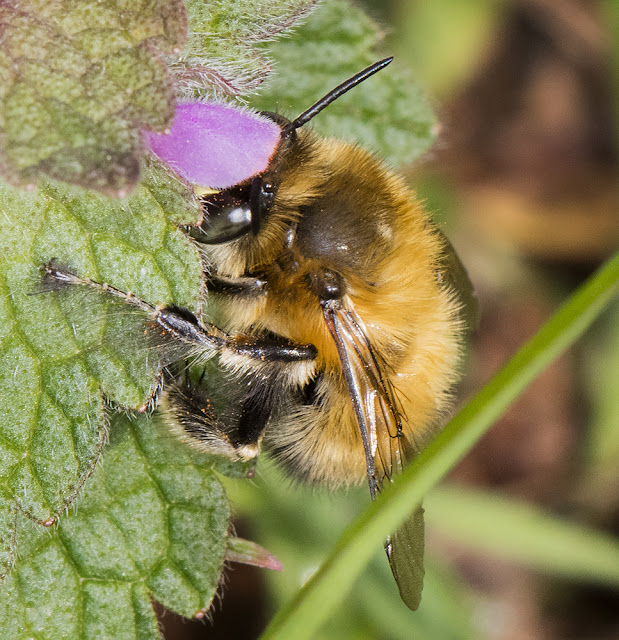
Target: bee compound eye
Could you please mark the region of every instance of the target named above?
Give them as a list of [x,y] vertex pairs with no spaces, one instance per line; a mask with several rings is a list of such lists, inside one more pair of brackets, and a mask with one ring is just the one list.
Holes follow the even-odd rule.
[[203,212],[203,219],[198,226],[188,228],[189,235],[199,242],[206,244],[221,244],[235,239],[252,231],[252,214],[248,194],[243,192],[223,191],[202,200]]

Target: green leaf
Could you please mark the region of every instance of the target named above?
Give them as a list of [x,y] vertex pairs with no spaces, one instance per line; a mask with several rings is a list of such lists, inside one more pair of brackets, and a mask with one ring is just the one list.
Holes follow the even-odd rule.
[[430,444],[384,492],[382,496],[368,507],[343,534],[327,559],[289,603],[279,611],[263,635],[263,640],[294,638],[298,640],[315,637],[317,629],[345,596],[386,532],[393,531],[409,513],[410,505],[418,504],[423,497],[478,440],[506,408],[543,369],[584,331],[619,290],[619,253],[581,287],[555,315],[514,357],[447,425]]
[[[276,63],[276,71],[270,76],[268,88],[263,95],[251,100],[252,106],[269,111],[277,111],[291,118],[295,117],[344,80],[385,55],[377,52],[382,35],[378,26],[359,8],[344,0],[326,0],[291,37],[270,44],[267,50]],[[312,120],[312,126],[321,134],[356,142],[386,157],[394,164],[412,163],[431,147],[434,137],[435,119],[427,97],[405,68],[399,66],[397,61],[340,98]]]
[[506,559],[525,564],[540,571],[572,578],[605,583],[619,588],[619,539],[567,520],[554,517],[537,507],[487,491],[467,489],[450,486],[433,491],[425,501],[429,522],[448,537],[458,543],[486,554],[495,554]]
[[3,32],[3,45],[0,54],[0,171],[12,184],[35,185],[41,174],[117,195],[127,193],[137,183],[142,149],[140,128],[162,131],[170,124],[174,112],[175,100],[167,68],[160,54],[170,53],[182,46],[186,33],[186,16],[182,0],[154,0],[146,3],[129,0],[22,0],[18,3],[3,3],[0,9],[0,22]]
[[27,193],[0,184],[0,373],[0,489],[12,497],[19,509],[41,523],[60,514],[75,497],[96,463],[105,437],[102,391],[112,400],[127,408],[141,407],[150,395],[159,375],[154,363],[149,367],[140,332],[134,334],[140,319],[134,314],[106,315],[86,297],[71,298],[55,293],[32,295],[41,285],[40,265],[56,257],[82,275],[109,282],[155,303],[173,302],[197,311],[202,283],[201,265],[196,251],[176,224],[196,220],[197,208],[186,188],[155,165],[147,171],[147,178],[128,200],[110,200],[95,194],[56,183],[43,184],[38,190]]
[[13,565],[15,559],[16,545],[17,520],[18,512],[11,495],[4,489],[0,489],[0,577],[7,575]]
[[170,59],[179,89],[185,96],[202,97],[209,95],[222,96],[236,96],[253,92],[265,79],[271,69],[270,62],[255,45],[270,40],[290,30],[292,26],[311,12],[319,0],[236,0],[232,2],[222,2],[218,0],[186,0],[189,26],[189,37],[181,56]]
[[201,616],[210,604],[218,586],[227,546],[229,507],[222,487],[212,470],[213,459],[178,442],[157,417],[142,416],[134,420],[118,415],[110,425],[110,442],[105,453],[105,462],[97,468],[77,511],[68,514],[51,530],[25,521],[18,534],[19,557],[10,575],[0,586],[0,640],[75,638],[86,640],[143,640],[160,638],[151,597],[183,616]]

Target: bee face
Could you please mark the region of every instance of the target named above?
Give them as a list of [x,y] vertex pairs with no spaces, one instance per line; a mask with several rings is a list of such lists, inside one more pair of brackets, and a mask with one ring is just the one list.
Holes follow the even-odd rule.
[[[204,219],[193,236],[200,241],[209,238],[208,246],[203,248],[210,264],[221,275],[236,276],[259,269],[276,259],[289,273],[311,271],[315,261],[351,280],[361,273],[370,281],[382,261],[388,258],[393,237],[398,233],[398,222],[391,211],[406,204],[409,198],[404,186],[395,176],[389,174],[378,160],[360,148],[339,141],[322,139],[310,132],[300,132],[294,141],[283,141],[267,171],[249,183],[205,199]],[[240,191],[244,196],[248,222],[231,243],[228,235],[213,240],[212,228],[226,212],[220,208],[220,201],[230,200]],[[251,190],[261,191],[260,205],[252,208]]]

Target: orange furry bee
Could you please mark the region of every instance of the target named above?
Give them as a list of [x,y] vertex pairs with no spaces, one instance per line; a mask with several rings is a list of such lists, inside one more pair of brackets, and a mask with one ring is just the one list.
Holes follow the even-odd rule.
[[[390,58],[374,64],[342,84],[292,122],[274,114],[266,114],[281,127],[280,139],[265,171],[234,187],[203,195],[203,220],[185,231],[198,242],[205,259],[205,271],[211,316],[198,319],[187,311],[171,307],[156,307],[131,297],[127,302],[142,309],[159,331],[207,356],[216,354],[227,375],[224,408],[216,408],[207,377],[168,375],[161,407],[172,428],[203,449],[239,460],[257,456],[263,441],[291,474],[310,482],[334,486],[368,480],[372,498],[428,442],[449,399],[449,393],[456,379],[466,316],[476,312],[469,280],[449,244],[433,225],[412,191],[376,157],[355,145],[319,137],[302,126],[335,99],[389,63]],[[403,600],[412,609],[418,608],[423,578],[423,509],[411,505],[412,515],[385,545]],[[45,268],[49,281],[95,285],[51,264]],[[124,295],[106,284],[107,294]]]

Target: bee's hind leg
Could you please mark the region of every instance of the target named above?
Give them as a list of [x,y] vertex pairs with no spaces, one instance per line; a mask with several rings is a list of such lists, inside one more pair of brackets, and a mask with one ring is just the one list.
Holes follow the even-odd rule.
[[230,376],[224,369],[211,367],[211,372],[196,377],[196,372],[186,367],[184,373],[179,375],[168,372],[166,376],[165,393],[159,406],[166,422],[180,438],[205,452],[216,455],[223,455],[233,460],[251,460],[259,454],[263,434],[273,416],[291,392],[288,381],[280,375],[260,375],[246,374]]
[[254,422],[252,433],[243,434],[234,401],[227,406],[221,402],[216,393],[212,393],[208,379],[192,380],[189,374],[183,380],[170,378],[166,380],[165,392],[158,407],[165,421],[174,433],[183,441],[209,454],[222,455],[232,460],[250,460],[258,455],[260,448],[260,439],[268,418]]

